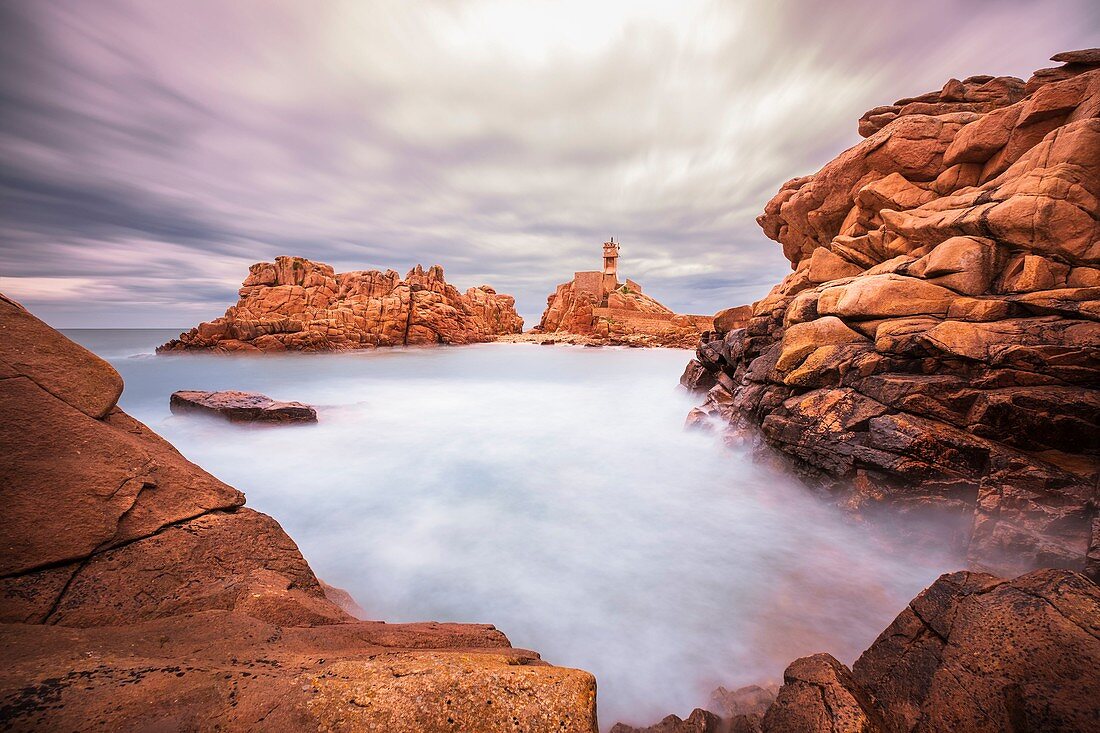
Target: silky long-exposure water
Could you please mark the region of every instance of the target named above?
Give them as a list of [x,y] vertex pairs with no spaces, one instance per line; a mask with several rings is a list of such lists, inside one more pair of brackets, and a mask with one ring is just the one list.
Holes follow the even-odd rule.
[[[677,377],[691,354],[685,351],[490,344],[467,347],[283,356],[152,355],[152,347],[176,334],[170,331],[68,331],[69,335],[111,361],[126,380],[121,406],[170,441],[189,459],[247,494],[249,506],[274,516],[293,537],[320,578],[350,591],[372,619],[487,622],[503,630],[515,646],[536,649],[552,664],[583,668],[597,675],[602,728],[620,720],[647,724],[672,711],[684,716],[716,687],[779,680],[785,664],[802,655],[826,650],[850,664],[919,589],[956,564],[956,558],[908,552],[824,505],[781,470],[754,462],[748,449],[726,449],[712,436],[682,429],[685,414],[697,400],[677,387]],[[169,412],[169,394],[178,389],[244,389],[316,405],[320,421],[314,426],[254,427]]]

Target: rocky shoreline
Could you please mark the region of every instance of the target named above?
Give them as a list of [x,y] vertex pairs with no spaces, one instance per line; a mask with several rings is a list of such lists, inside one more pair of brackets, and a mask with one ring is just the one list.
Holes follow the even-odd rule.
[[915,515],[956,516],[970,567],[1009,576],[1045,566],[1100,573],[1100,226],[1100,49],[1057,54],[1064,65],[1039,71],[1029,80],[982,76],[950,81],[941,90],[868,112],[859,123],[865,139],[814,174],[787,182],[758,220],[766,235],[780,243],[794,271],[755,305],[745,328],[719,328],[703,337],[681,383],[707,395],[689,422],[720,425],[733,435],[746,426],[759,426],[768,445],[781,451],[805,477],[849,510],[869,515],[881,506]]

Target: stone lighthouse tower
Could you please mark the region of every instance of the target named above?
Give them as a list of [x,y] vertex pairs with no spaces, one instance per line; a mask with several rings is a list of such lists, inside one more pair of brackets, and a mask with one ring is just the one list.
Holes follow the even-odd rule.
[[614,237],[611,237],[609,241],[603,244],[603,290],[606,294],[618,286],[617,275],[617,262],[619,255],[619,244],[615,242]]

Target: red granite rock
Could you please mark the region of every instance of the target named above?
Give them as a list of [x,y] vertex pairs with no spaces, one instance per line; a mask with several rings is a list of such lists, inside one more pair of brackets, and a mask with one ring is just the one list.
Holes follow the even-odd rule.
[[[296,546],[273,518],[243,507],[244,495],[188,462],[166,442],[113,405],[122,384],[110,367],[7,300],[0,299],[0,326],[5,330],[0,356],[0,475],[5,501],[0,522],[0,644],[0,719],[9,730],[383,730],[401,732],[462,729],[504,732],[519,729],[596,732],[595,680],[585,672],[546,665],[533,652],[511,648],[505,635],[491,626],[435,623],[390,625],[353,619],[341,606],[355,608],[354,602],[321,585]],[[263,280],[279,276],[261,268],[253,277]]]
[[[603,281],[598,278],[587,279],[583,276],[601,274],[596,272],[576,274],[574,280],[561,284],[547,300],[547,307],[536,330],[541,333],[562,333],[583,335],[612,344],[689,348],[694,345],[702,333],[713,327],[714,320],[708,316],[675,314],[671,310],[641,291],[641,286],[632,281],[603,290]],[[589,280],[596,280],[595,288]]]
[[489,341],[501,334],[521,333],[523,324],[514,307],[514,297],[497,293],[489,285],[470,289],[464,295],[445,281],[442,267],[437,265],[426,270],[418,265],[402,279],[394,270],[335,273],[331,266],[296,257],[277,257],[275,262],[253,264],[239,292],[240,300],[220,318],[201,324],[159,348],[158,352],[204,349],[219,351],[319,351],[407,345],[462,344]]
[[1100,504],[1100,189],[1100,51],[1059,53],[1064,66],[1036,74],[1030,81],[987,76],[949,81],[941,90],[870,111],[859,123],[865,139],[816,172],[786,183],[757,219],[767,236],[779,242],[795,270],[754,306],[744,329],[704,334],[682,382],[708,394],[694,422],[722,420],[733,430],[757,423],[770,444],[792,456],[806,479],[833,492],[839,505],[862,512],[884,504],[910,511],[949,510],[958,516],[951,525],[972,566],[1011,575],[1048,564],[1100,574],[1096,507]]

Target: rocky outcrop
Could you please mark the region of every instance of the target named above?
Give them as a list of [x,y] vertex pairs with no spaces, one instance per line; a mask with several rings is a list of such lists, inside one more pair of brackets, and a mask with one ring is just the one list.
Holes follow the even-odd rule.
[[1094,693],[1100,686],[1100,587],[1079,574],[1066,571],[1042,569],[1006,582],[982,573],[961,572],[945,575],[914,599],[852,667],[852,678],[872,701],[872,709],[886,731],[913,731],[1094,730],[1100,722],[1100,699]]
[[295,422],[317,422],[316,410],[312,407],[299,402],[288,402],[278,401],[259,393],[235,391],[220,391],[214,392],[182,390],[171,394],[170,407],[173,413],[199,412],[220,416],[232,422],[288,423]]
[[244,507],[244,495],[187,461],[168,443],[116,407],[122,380],[106,363],[43,324],[12,301],[0,297],[0,483],[4,488],[4,510],[0,517],[0,642],[5,661],[0,673],[0,717],[6,730],[304,730],[371,729],[392,731],[535,730],[596,731],[594,678],[585,672],[548,666],[533,652],[511,648],[505,635],[491,626],[460,624],[393,624],[357,621],[330,599],[294,543],[272,518]]
[[948,81],[942,90],[868,112],[859,124],[865,139],[814,174],[786,183],[757,220],[767,236],[779,242],[795,270],[759,302],[744,328],[721,326],[704,336],[682,382],[707,394],[706,403],[690,417],[696,424],[759,425],[766,441],[789,456],[808,479],[832,492],[839,504],[864,513],[878,506],[964,517],[957,532],[973,567],[1011,575],[1044,565],[1100,572],[1100,521],[1097,516],[1100,463],[1100,82],[1100,50],[1058,54],[1065,65],[1037,72],[1030,80],[984,77]]
[[916,597],[849,669],[827,653],[798,659],[787,668],[777,697],[760,719],[733,718],[698,709],[689,719],[700,722],[695,728],[670,717],[651,729],[617,728],[624,733],[636,730],[671,731],[761,731],[765,733],[927,733],[1025,731],[1094,731],[1100,722],[1100,610],[1100,587],[1082,575],[1068,570],[1040,570],[1006,581],[982,573],[960,572],[945,575]]
[[514,309],[514,299],[485,285],[467,290],[464,295],[445,281],[442,267],[437,265],[425,270],[418,265],[402,279],[394,270],[335,273],[331,266],[296,257],[277,257],[274,263],[255,263],[240,290],[238,303],[212,322],[203,323],[159,348],[158,352],[204,349],[219,351],[319,351],[407,345],[463,344],[490,341],[498,334],[521,333],[523,322]]
[[[575,334],[596,342],[640,346],[693,347],[703,332],[713,327],[712,317],[676,314],[660,303],[642,292],[640,284],[630,281],[604,293],[575,278],[571,282],[560,284],[547,301],[547,307],[535,332],[543,334]],[[581,276],[595,273],[577,273]]]

